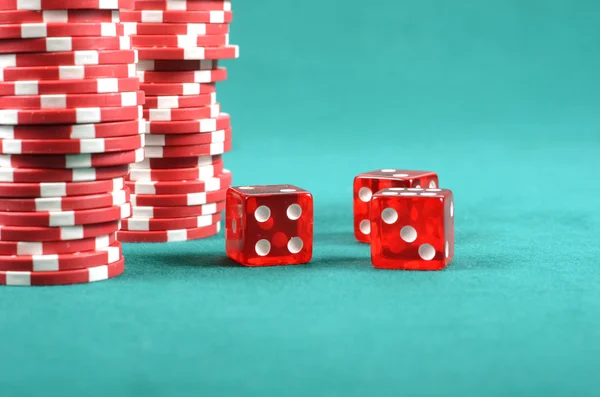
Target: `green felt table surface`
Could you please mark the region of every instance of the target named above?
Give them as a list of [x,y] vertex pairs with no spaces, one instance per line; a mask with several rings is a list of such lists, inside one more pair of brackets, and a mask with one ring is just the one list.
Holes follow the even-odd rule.
[[[219,100],[233,117],[234,150],[225,157],[236,184],[292,183],[312,191],[315,199],[315,259],[307,266],[246,269],[225,260],[223,237],[184,243],[126,246],[127,268],[123,277],[95,284],[53,288],[0,288],[0,396],[9,396],[462,396],[593,396],[600,385],[600,288],[599,207],[600,101],[599,2],[558,0],[419,0],[345,1],[235,0],[231,41],[241,45],[241,59],[228,62],[230,80],[219,85]],[[439,172],[441,186],[454,190],[456,205],[456,256],[450,267],[440,272],[377,271],[371,267],[368,246],[355,243],[352,232],[352,179],[358,173],[380,168],[424,169]]]

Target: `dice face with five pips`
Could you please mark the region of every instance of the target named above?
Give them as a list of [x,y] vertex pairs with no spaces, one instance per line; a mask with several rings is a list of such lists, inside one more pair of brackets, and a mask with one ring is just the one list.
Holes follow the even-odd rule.
[[372,263],[376,268],[414,270],[440,270],[446,267],[451,261],[454,255],[454,201],[452,192],[446,189],[400,188],[389,188],[377,192],[373,197],[371,203],[371,253]]
[[228,190],[226,198],[226,251],[228,256],[237,262],[246,266],[269,266],[308,263],[312,257],[313,235],[313,199],[310,192],[292,185],[262,185],[233,187]]
[[383,189],[395,187],[402,188],[437,188],[439,184],[437,173],[426,171],[405,170],[391,169],[382,169],[361,174],[355,177],[354,182],[353,194],[354,208],[354,231],[355,237],[358,241],[367,243],[371,241],[371,229],[370,214],[371,200],[374,194]]

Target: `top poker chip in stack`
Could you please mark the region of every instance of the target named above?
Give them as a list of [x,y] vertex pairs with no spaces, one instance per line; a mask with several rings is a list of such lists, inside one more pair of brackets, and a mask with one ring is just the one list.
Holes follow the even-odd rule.
[[223,112],[216,98],[216,84],[227,79],[227,70],[219,65],[219,60],[238,57],[238,47],[229,44],[229,23],[233,20],[230,0],[136,0],[133,11],[123,11],[121,16],[134,47],[138,51],[140,59],[137,70],[141,88],[147,94],[143,112],[146,119],[146,136],[145,161],[133,165],[125,184],[131,190],[132,217],[124,221],[118,237],[121,242],[166,242],[199,239],[219,233],[221,213],[224,209],[225,191],[231,184],[231,173],[225,169],[222,155],[231,149],[231,129],[230,116]]
[[1,0],[0,5],[0,285],[50,285],[87,283],[115,277],[125,270],[120,242],[115,239],[123,221],[131,215],[131,194],[125,183],[130,164],[144,161],[145,125],[142,115],[145,97],[136,74],[137,55],[120,19],[120,8],[133,8],[134,0]]

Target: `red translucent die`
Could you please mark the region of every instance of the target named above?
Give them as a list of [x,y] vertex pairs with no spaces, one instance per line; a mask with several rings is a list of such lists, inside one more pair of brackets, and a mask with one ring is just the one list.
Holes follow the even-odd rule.
[[371,172],[360,174],[354,178],[354,231],[356,239],[361,242],[370,242],[370,235],[371,231],[370,222],[370,204],[372,196],[382,189],[394,187],[437,188],[439,184],[437,173],[426,171],[419,171],[388,169],[384,169]]
[[451,262],[454,255],[454,204],[452,191],[446,189],[390,188],[381,191],[374,195],[371,202],[371,255],[373,265],[377,268],[413,270],[440,270],[444,268]]
[[228,256],[235,261],[247,266],[266,266],[308,263],[312,257],[313,235],[313,199],[310,192],[291,185],[270,185],[266,186],[256,186],[234,187],[229,188],[226,197],[226,251]]

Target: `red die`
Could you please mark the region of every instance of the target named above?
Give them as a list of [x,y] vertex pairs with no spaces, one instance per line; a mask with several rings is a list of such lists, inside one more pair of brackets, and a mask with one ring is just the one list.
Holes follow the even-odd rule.
[[370,242],[371,225],[370,224],[370,204],[372,196],[380,190],[393,187],[436,188],[439,186],[437,173],[425,171],[418,171],[387,169],[384,169],[357,175],[354,181],[354,230],[356,239],[361,242]]
[[414,270],[440,270],[446,267],[452,260],[454,253],[454,210],[453,195],[451,191],[445,189],[389,188],[381,191],[374,195],[371,204],[371,227],[372,233],[371,248],[372,264],[378,268]]
[[309,191],[290,185],[271,185],[267,186],[250,186],[229,188],[226,197],[226,252],[230,258],[246,266],[265,266],[308,263],[312,257],[313,235],[313,198]]

